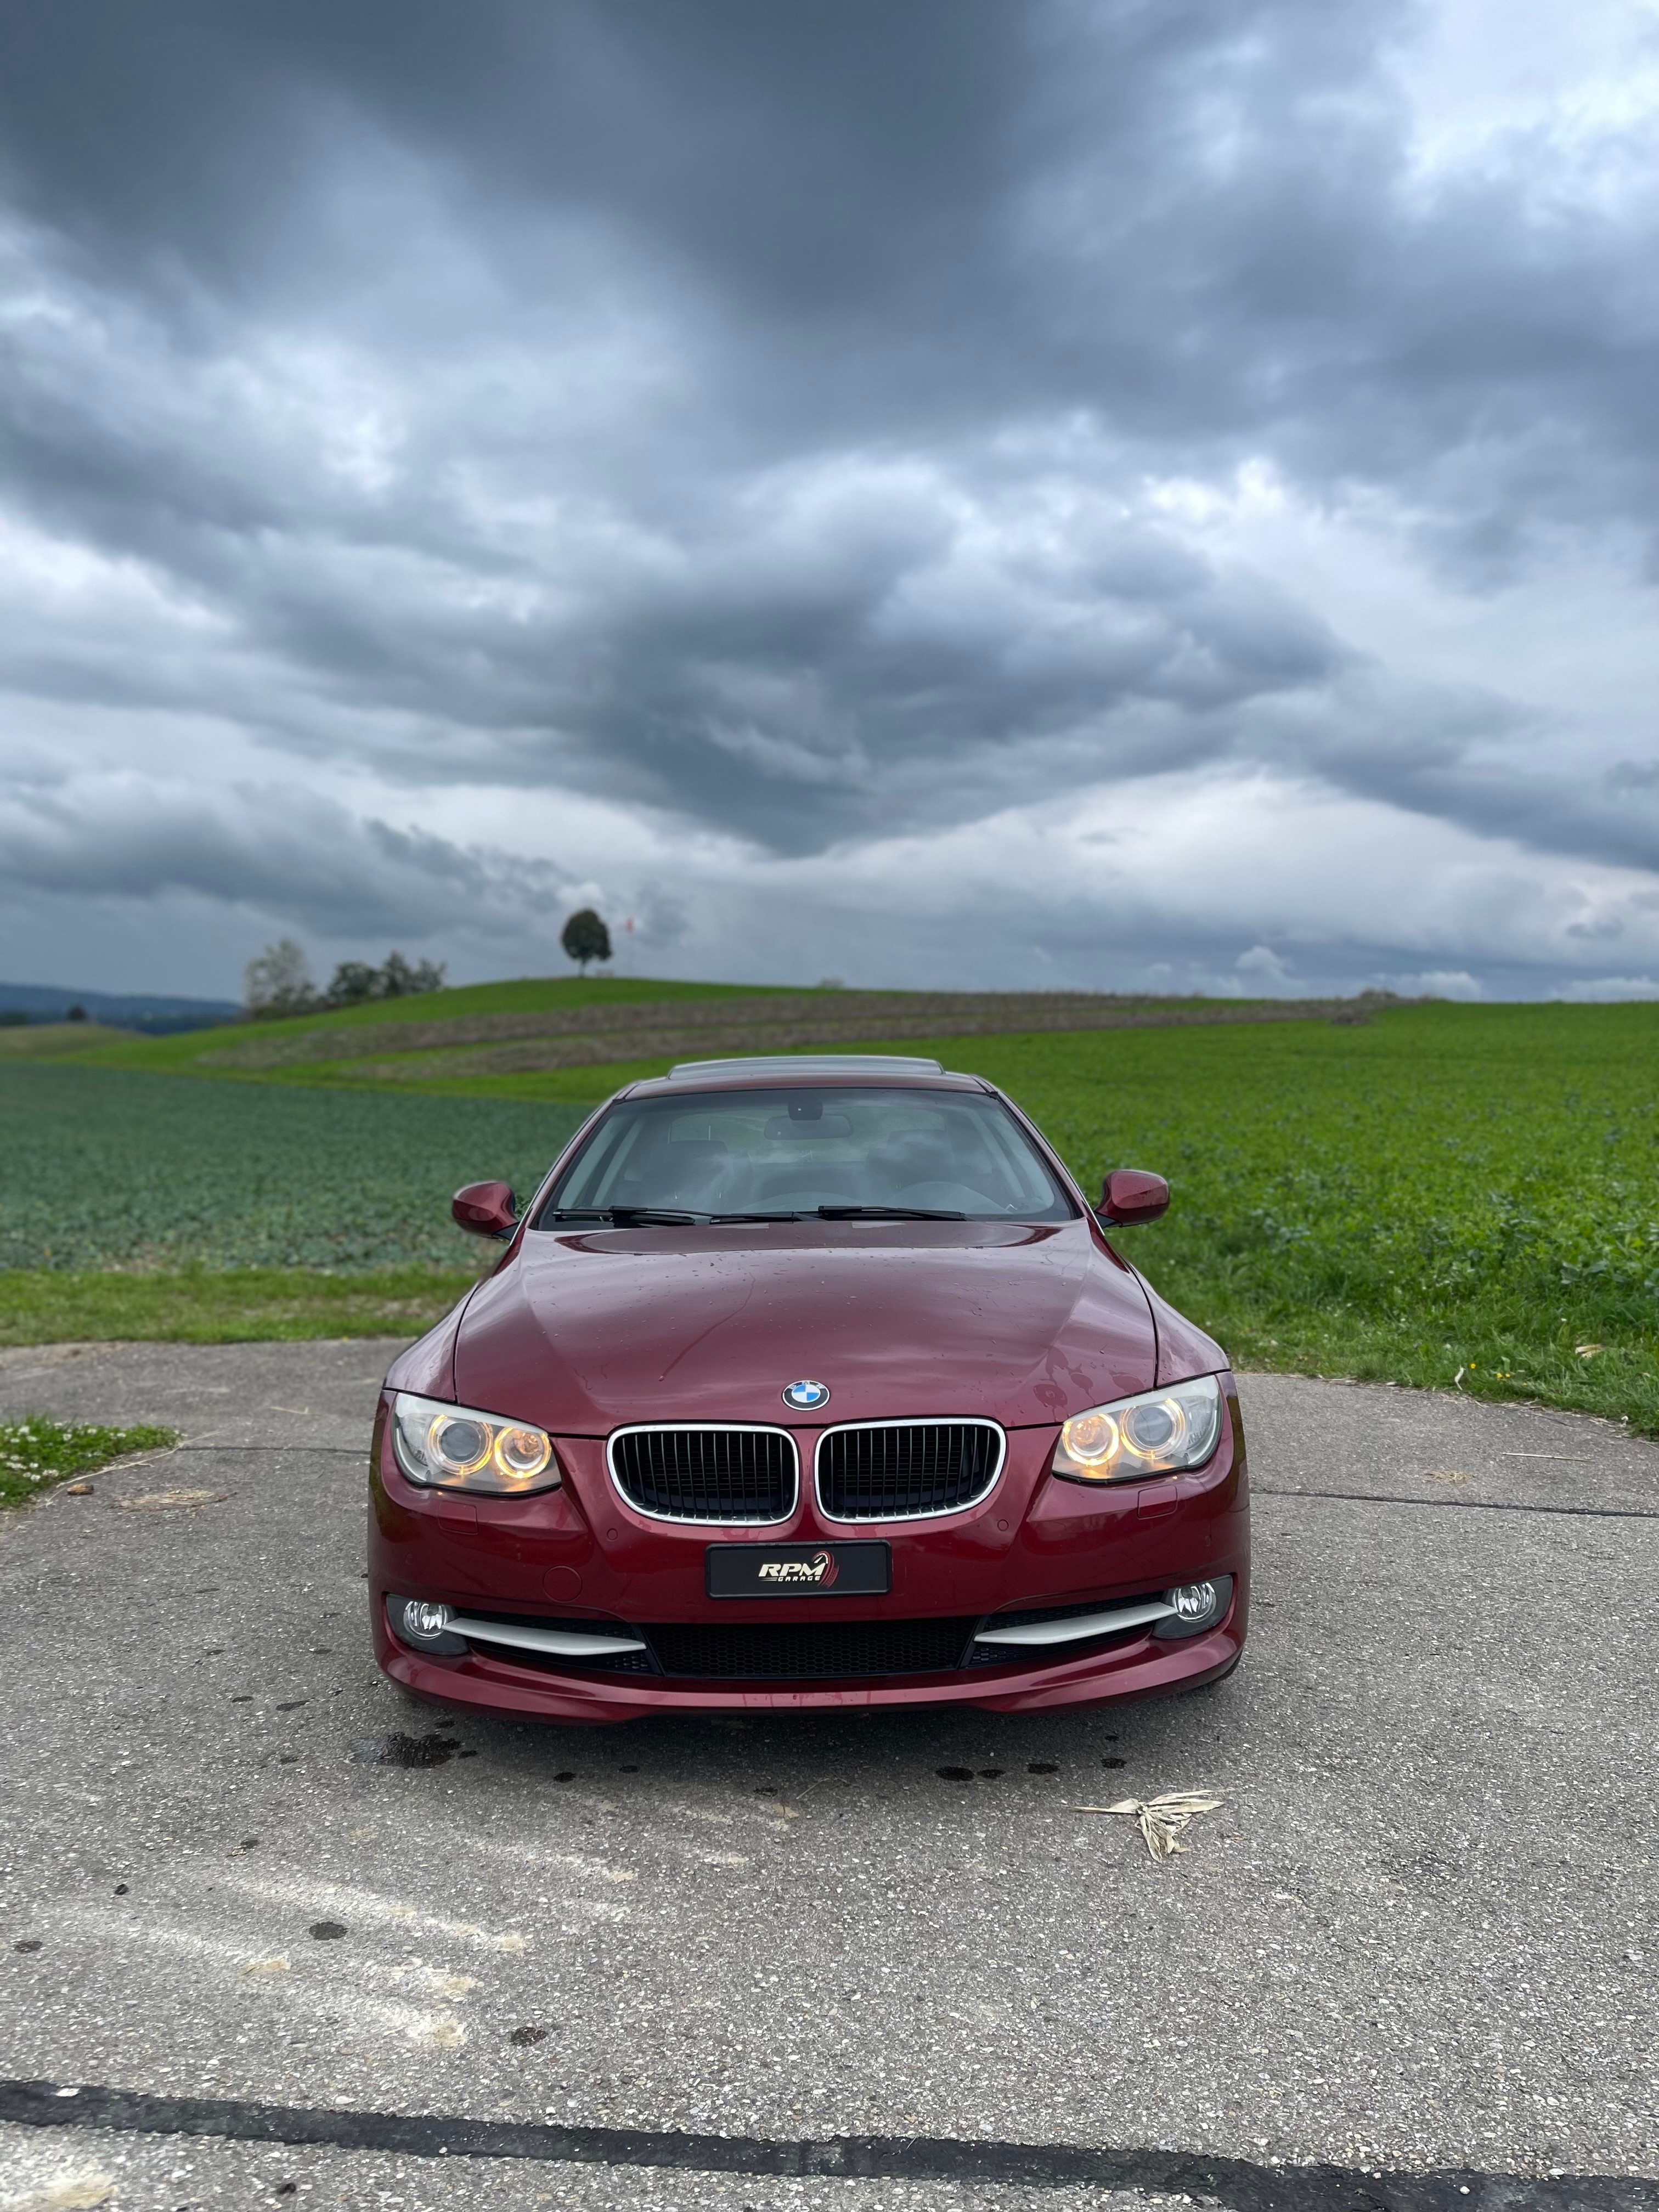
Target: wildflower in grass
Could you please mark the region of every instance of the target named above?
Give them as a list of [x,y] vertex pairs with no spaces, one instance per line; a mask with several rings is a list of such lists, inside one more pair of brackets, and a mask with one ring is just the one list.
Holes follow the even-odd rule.
[[0,1505],[18,1504],[43,1487],[85,1474],[133,1453],[166,1448],[178,1441],[176,1431],[155,1426],[115,1427],[87,1423],[58,1422],[38,1414],[0,1421]]

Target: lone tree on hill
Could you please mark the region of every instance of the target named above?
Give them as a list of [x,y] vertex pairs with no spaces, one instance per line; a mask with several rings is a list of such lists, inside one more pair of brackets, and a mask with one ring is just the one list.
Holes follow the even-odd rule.
[[609,961],[612,949],[607,926],[594,910],[586,908],[573,914],[565,923],[562,934],[562,945],[568,957],[579,963],[584,977],[589,963]]

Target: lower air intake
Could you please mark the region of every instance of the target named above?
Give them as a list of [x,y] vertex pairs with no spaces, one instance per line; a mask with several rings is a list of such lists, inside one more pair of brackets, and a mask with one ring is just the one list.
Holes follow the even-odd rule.
[[859,1622],[659,1626],[644,1628],[665,1674],[707,1679],[744,1678],[763,1680],[836,1679],[951,1671],[962,1664],[975,1621],[969,1618]]

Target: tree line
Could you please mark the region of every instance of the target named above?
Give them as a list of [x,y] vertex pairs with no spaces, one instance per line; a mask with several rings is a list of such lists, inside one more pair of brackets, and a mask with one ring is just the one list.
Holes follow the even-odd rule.
[[[286,936],[266,946],[245,969],[245,1004],[252,1018],[275,1018],[439,991],[445,987],[446,965],[424,960],[412,963],[394,949],[380,966],[353,959],[338,963],[326,988],[319,990],[310,975],[304,948]],[[613,951],[607,926],[597,911],[585,908],[568,916],[562,933],[562,947],[586,975],[590,963],[610,961]]]
[[423,960],[412,963],[394,949],[378,967],[368,962],[348,960],[337,964],[325,989],[319,990],[310,975],[303,947],[285,937],[270,945],[247,963],[245,972],[245,999],[248,1012],[254,1018],[273,1018],[437,991],[445,986],[446,965]]

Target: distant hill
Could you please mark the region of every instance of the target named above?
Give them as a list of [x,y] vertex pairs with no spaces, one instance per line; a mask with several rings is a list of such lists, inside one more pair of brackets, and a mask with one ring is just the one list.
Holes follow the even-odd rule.
[[[806,989],[568,976],[507,980],[340,1008],[325,1014],[240,1024],[234,1030],[101,1042],[76,1057],[83,1065],[307,1085],[462,1090],[471,1095],[533,1096],[581,1103],[615,1085],[619,1068],[635,1075],[658,1073],[675,1060],[849,1048],[885,1050],[905,1041],[989,1037],[1103,1030],[1303,1023],[1360,1024],[1406,1003],[1375,992],[1355,1000],[1255,1000],[1083,993],[864,992],[843,988]],[[580,1073],[596,1066],[611,1071],[602,1079]]]
[[32,1022],[62,1022],[71,1006],[80,1006],[89,1020],[111,1027],[160,1034],[206,1028],[240,1018],[244,1010],[235,1002],[175,995],[112,994],[58,987],[0,982],[0,1012],[24,1012]]

